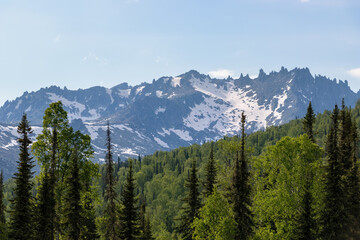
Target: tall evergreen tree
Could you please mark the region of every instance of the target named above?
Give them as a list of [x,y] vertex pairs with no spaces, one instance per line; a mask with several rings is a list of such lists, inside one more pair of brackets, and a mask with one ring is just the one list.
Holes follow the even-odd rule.
[[341,239],[341,233],[343,226],[344,220],[344,213],[342,199],[343,201],[343,195],[341,189],[341,179],[342,173],[341,168],[341,164],[339,160],[339,145],[338,140],[339,118],[339,110],[336,104],[331,116],[332,124],[327,138],[326,147],[327,162],[325,180],[325,189],[324,208],[322,214],[322,220],[323,226],[322,235],[323,239],[329,239],[327,240],[337,239]]
[[141,205],[140,218],[140,238],[138,239],[143,240],[152,240],[154,239],[152,235],[151,227],[150,223],[149,216],[146,212],[146,206],[145,202]]
[[199,181],[197,175],[196,160],[193,160],[190,174],[186,182],[185,186],[188,190],[187,195],[183,200],[186,206],[183,209],[183,213],[180,219],[180,224],[176,230],[181,236],[182,234],[182,239],[187,240],[192,240],[193,230],[191,226],[195,218],[199,216],[199,210],[201,207],[201,202],[199,189]]
[[0,239],[6,239],[7,237],[7,233],[5,216],[5,212],[4,197],[4,191],[3,176],[3,172],[1,169],[0,176]]
[[82,227],[81,224],[82,221],[81,216],[82,211],[80,202],[81,200],[80,196],[81,186],[79,172],[78,154],[76,145],[72,154],[70,165],[70,170],[71,174],[67,178],[65,181],[66,188],[64,192],[65,195],[64,200],[64,204],[63,209],[65,222],[63,224],[63,232],[66,238],[70,240],[76,240],[80,239],[80,231]]
[[348,185],[349,189],[348,194],[348,208],[346,209],[348,213],[348,226],[346,230],[348,240],[349,239],[358,239],[360,235],[360,182],[358,162],[358,141],[357,126],[354,120],[351,132],[352,138],[352,165],[348,177]]
[[54,228],[52,214],[51,215],[52,206],[48,203],[51,202],[50,197],[51,197],[50,190],[51,192],[49,172],[45,170],[41,179],[41,184],[39,187],[36,200],[35,235],[35,239],[40,240],[45,240],[54,239]]
[[115,186],[115,182],[113,174],[114,169],[114,165],[112,157],[110,129],[109,122],[107,128],[107,141],[106,145],[107,149],[106,158],[106,166],[105,185],[106,183],[105,190],[105,194],[104,198],[106,207],[105,212],[106,224],[105,235],[105,239],[110,240],[118,239],[118,229],[119,225],[118,216],[116,195],[114,187]]
[[96,220],[94,201],[92,196],[91,195],[90,183],[86,183],[85,186],[85,191],[86,193],[84,197],[83,203],[82,220],[83,222],[81,232],[81,239],[92,240],[94,240],[99,238],[99,236],[97,232],[97,228],[95,218]]
[[206,167],[206,173],[205,192],[205,197],[207,197],[211,195],[213,193],[214,187],[216,183],[216,178],[217,172],[215,160],[214,158],[213,143],[211,143],[211,147],[208,161]]
[[315,143],[314,133],[313,130],[313,125],[314,127],[316,117],[312,108],[312,106],[311,101],[310,101],[308,106],[306,115],[305,115],[303,123],[303,127],[305,131],[305,132],[309,137],[311,141]]
[[138,208],[136,207],[138,199],[136,197],[136,192],[135,194],[136,187],[133,168],[133,164],[130,159],[129,165],[129,169],[125,183],[121,198],[122,204],[124,207],[121,212],[120,216],[121,228],[121,239],[128,240],[133,240],[138,238],[140,233],[139,224],[139,217]]
[[296,239],[299,240],[311,240],[315,239],[314,229],[315,227],[315,222],[313,218],[312,203],[312,195],[310,191],[312,180],[310,176],[308,175],[305,183],[303,197],[302,196],[301,210],[298,222],[299,222],[299,224]]
[[[313,177],[310,171],[310,166],[306,166],[305,171],[306,171],[305,175],[305,179],[304,192],[302,198],[302,202],[300,206],[300,212],[299,216],[298,223],[297,239],[302,240],[310,240],[315,239],[314,233],[315,223],[313,216],[312,206],[313,198],[310,190],[312,185]],[[311,101],[308,107],[306,116],[304,118],[303,127],[310,140],[315,143],[313,128],[315,121],[315,115],[312,108]],[[309,164],[311,163],[306,163]]]
[[243,111],[241,118],[241,143],[240,150],[236,157],[234,173],[232,180],[231,193],[232,198],[235,221],[237,225],[236,231],[236,235],[235,239],[249,239],[253,232],[252,228],[253,224],[252,213],[250,209],[251,205],[251,200],[250,196],[251,190],[249,176],[250,176],[245,155],[245,121],[246,117]]
[[29,125],[26,114],[24,114],[20,123],[19,124],[17,131],[20,136],[18,140],[20,144],[20,150],[17,170],[19,170],[15,174],[15,183],[16,185],[13,191],[15,196],[12,201],[11,208],[10,217],[9,238],[19,240],[24,239],[33,239],[34,230],[33,225],[34,207],[34,203],[32,195],[32,188],[33,184],[31,180],[33,174],[32,169],[34,167],[32,159],[29,153],[29,147],[32,142],[29,138],[29,136],[32,132],[31,128]]
[[[350,169],[352,164],[352,133],[351,135],[352,127],[352,123],[351,114],[349,109],[345,107],[344,100],[343,98],[342,104],[342,108],[339,114],[339,159],[341,166],[341,174],[345,176]],[[344,190],[345,192],[347,188],[347,186],[343,186]]]

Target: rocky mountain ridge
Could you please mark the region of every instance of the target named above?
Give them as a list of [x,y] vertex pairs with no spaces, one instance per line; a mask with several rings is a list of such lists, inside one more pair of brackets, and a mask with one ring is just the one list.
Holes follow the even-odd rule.
[[247,131],[250,132],[266,128],[267,126],[283,124],[291,120],[304,115],[309,101],[313,103],[314,110],[318,113],[331,108],[343,98],[348,105],[354,105],[358,98],[360,93],[353,92],[346,81],[331,80],[321,75],[312,76],[308,68],[288,70],[282,67],[278,73],[274,71],[268,74],[261,70],[255,79],[242,75],[238,78],[216,79],[193,70],[175,77],[163,77],[151,83],[144,83],[134,86],[123,83],[111,88],[99,87],[94,87],[87,89],[71,90],[54,86],[43,88],[35,92],[26,92],[21,96],[12,101],[7,101],[0,109],[0,164],[8,176],[15,170],[17,155],[16,132],[15,126],[20,121],[22,113],[26,112],[31,124],[35,130],[34,138],[41,130],[42,118],[45,110],[51,102],[58,101],[62,102],[73,127],[91,136],[95,154],[95,161],[102,160],[104,156],[104,152],[106,121],[111,124],[114,154],[122,157],[150,154],[157,150],[167,150],[196,143],[200,144],[206,141],[217,139],[227,135],[238,134],[240,129],[240,115],[243,110],[247,116]]

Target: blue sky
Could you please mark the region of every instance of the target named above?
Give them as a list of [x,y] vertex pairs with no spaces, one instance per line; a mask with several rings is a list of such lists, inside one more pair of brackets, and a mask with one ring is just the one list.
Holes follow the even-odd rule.
[[280,69],[282,65],[290,69],[296,67],[309,67],[312,73],[349,81],[351,88],[355,91],[360,90],[360,0],[191,0],[126,0],[28,1],[1,0],[0,5],[0,105],[21,95],[25,91],[34,91],[50,85],[66,86],[70,89],[86,88],[98,85],[111,87],[125,81],[132,85],[149,82],[162,76],[173,76],[181,74],[191,69],[221,77],[229,74],[237,78],[242,73],[256,76],[261,67],[267,72]]

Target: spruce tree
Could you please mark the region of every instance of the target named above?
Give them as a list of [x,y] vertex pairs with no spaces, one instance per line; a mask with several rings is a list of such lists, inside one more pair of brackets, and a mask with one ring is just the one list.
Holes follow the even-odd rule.
[[327,138],[326,147],[327,162],[325,178],[325,189],[324,208],[322,214],[322,221],[323,225],[322,234],[322,238],[328,240],[337,239],[341,239],[341,233],[343,226],[344,220],[343,199],[343,195],[341,189],[341,179],[342,173],[341,168],[341,164],[339,160],[339,146],[338,139],[339,117],[339,110],[336,104],[331,116],[332,124]]
[[311,141],[315,143],[314,133],[313,130],[313,125],[314,127],[316,117],[312,108],[312,106],[311,101],[310,101],[308,106],[306,115],[305,115],[303,123],[303,127],[305,131],[305,132],[309,137]]
[[107,140],[106,147],[107,145],[106,162],[106,169],[105,182],[106,186],[104,199],[105,201],[105,216],[106,220],[105,239],[108,240],[113,240],[118,239],[118,226],[119,228],[118,220],[118,216],[116,195],[114,187],[115,183],[113,173],[114,169],[114,165],[112,157],[110,127],[108,122],[107,129]]
[[313,218],[312,203],[312,195],[310,191],[311,185],[312,180],[311,180],[309,175],[308,175],[306,180],[305,181],[304,191],[302,199],[300,216],[298,221],[299,225],[298,227],[296,239],[299,240],[311,240],[315,239],[314,231],[315,227],[315,222]]
[[[297,237],[296,239],[303,240],[310,240],[315,239],[314,235],[315,223],[313,216],[312,206],[313,198],[311,192],[311,187],[313,179],[312,173],[310,171],[310,167],[308,162],[305,168],[305,184],[303,188],[304,190],[302,197],[302,201],[300,207],[300,213],[298,218]],[[315,120],[315,115],[312,109],[311,102],[310,102],[308,107],[306,116],[304,118],[303,125],[305,132],[313,143],[315,143],[313,132],[313,128]]]
[[32,132],[31,128],[29,125],[26,114],[24,114],[20,123],[19,124],[17,131],[20,136],[18,140],[20,144],[20,150],[17,171],[14,178],[15,179],[14,198],[11,203],[9,234],[9,239],[15,239],[19,240],[24,239],[33,239],[34,230],[33,225],[34,207],[34,203],[32,195],[32,188],[33,184],[31,180],[33,174],[32,169],[34,167],[32,159],[29,153],[29,147],[32,142],[29,138],[29,136]]
[[63,224],[63,233],[67,239],[72,240],[76,240],[80,239],[80,231],[82,227],[81,225],[82,221],[81,215],[82,211],[81,206],[81,202],[80,204],[81,199],[80,195],[81,187],[79,172],[78,154],[76,146],[75,147],[70,160],[70,174],[65,181],[65,186],[66,188],[64,192],[65,195],[63,203],[64,202],[63,210],[65,222]]
[[5,216],[5,212],[4,197],[4,191],[3,176],[3,172],[1,169],[0,176],[0,239],[6,239],[7,237],[7,233]]
[[354,120],[351,132],[352,140],[352,164],[351,168],[349,172],[348,181],[348,185],[349,189],[348,194],[348,208],[346,209],[348,213],[348,225],[345,231],[348,239],[355,239],[359,238],[360,234],[360,185],[359,183],[360,179],[359,175],[358,158],[358,141],[357,126]]
[[121,228],[121,239],[128,240],[133,240],[138,238],[140,233],[139,224],[139,217],[138,208],[136,207],[138,199],[136,197],[136,192],[135,194],[136,187],[133,168],[133,163],[130,159],[129,165],[129,169],[122,194],[121,199],[122,204],[124,207],[121,212],[120,216]]
[[45,240],[54,239],[54,231],[53,220],[51,212],[52,209],[49,203],[51,195],[50,192],[51,191],[49,174],[46,169],[43,176],[41,180],[41,184],[39,187],[37,196],[36,200],[35,235],[35,239],[40,240]]
[[217,172],[215,163],[213,147],[213,143],[211,143],[211,147],[208,161],[206,167],[206,173],[205,192],[205,197],[207,197],[211,195],[213,193],[214,187],[216,183],[216,178]]
[[180,220],[180,225],[176,229],[177,233],[181,235],[183,240],[192,240],[193,230],[191,226],[195,218],[199,216],[199,210],[201,207],[201,202],[199,189],[199,181],[197,175],[197,171],[196,162],[194,159],[192,162],[191,171],[186,181],[185,186],[188,190],[187,195],[183,200],[185,204],[182,215],[179,220]]
[[94,240],[99,238],[99,236],[97,232],[97,228],[95,220],[96,219],[94,201],[91,196],[90,183],[86,183],[85,186],[86,195],[84,197],[83,206],[82,217],[83,225],[82,223],[81,235],[81,239]]
[[250,196],[251,190],[249,179],[250,176],[245,155],[245,121],[246,117],[243,111],[241,117],[241,144],[239,153],[237,153],[237,157],[235,163],[235,167],[231,185],[231,193],[232,198],[234,215],[235,221],[237,225],[236,231],[236,235],[235,239],[249,239],[253,232],[252,230],[253,224],[252,213],[250,209],[251,205],[251,200]]
[[140,240],[152,240],[154,239],[152,235],[151,227],[150,223],[149,216],[146,212],[146,205],[144,202],[141,206],[140,219]]

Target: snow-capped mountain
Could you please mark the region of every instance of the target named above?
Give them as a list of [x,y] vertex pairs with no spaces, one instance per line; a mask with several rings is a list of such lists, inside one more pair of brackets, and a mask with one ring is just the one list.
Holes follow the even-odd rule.
[[106,121],[110,121],[111,126],[114,154],[127,157],[132,156],[150,154],[157,150],[166,150],[195,143],[200,143],[227,135],[238,134],[240,127],[240,115],[243,110],[247,116],[247,131],[249,132],[284,123],[304,115],[309,101],[312,101],[315,112],[321,112],[326,109],[330,109],[344,97],[347,105],[354,105],[360,95],[350,89],[347,82],[332,80],[322,76],[312,76],[308,68],[302,69],[296,68],[290,71],[284,68],[277,72],[267,74],[261,69],[257,78],[251,79],[248,75],[237,78],[214,79],[193,70],[175,77],[163,77],[151,83],[143,83],[133,87],[123,83],[112,88],[96,87],[86,89],[72,90],[64,89],[54,86],[43,88],[36,92],[27,92],[13,101],[7,101],[0,109],[0,163],[8,177],[15,169],[17,147],[16,142],[16,125],[20,120],[22,115],[25,111],[35,130],[34,136],[41,131],[42,118],[45,110],[51,102],[58,101],[62,102],[73,127],[91,136],[95,153],[95,161],[104,158]]

